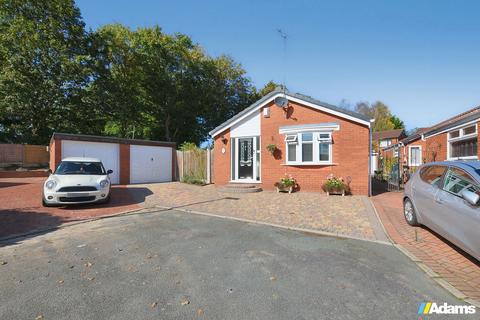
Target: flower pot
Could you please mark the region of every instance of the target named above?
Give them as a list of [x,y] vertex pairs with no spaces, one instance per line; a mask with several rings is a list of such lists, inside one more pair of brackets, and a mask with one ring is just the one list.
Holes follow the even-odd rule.
[[332,195],[340,195],[345,196],[345,190],[343,189],[330,189],[326,191],[327,195],[327,196]]
[[276,186],[277,192],[277,193],[282,191],[283,192],[288,192],[290,194],[293,190],[293,186],[288,186],[290,187],[279,185]]

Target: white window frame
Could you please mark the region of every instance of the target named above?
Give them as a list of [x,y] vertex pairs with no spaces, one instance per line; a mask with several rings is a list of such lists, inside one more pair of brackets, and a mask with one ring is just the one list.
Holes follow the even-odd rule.
[[[410,167],[417,167],[422,165],[423,163],[422,154],[422,146],[420,145],[412,145],[408,147],[408,163]],[[420,153],[420,156],[419,163],[413,163],[412,160],[412,155],[411,150],[414,149],[418,149]]]
[[[380,142],[379,146],[384,148],[390,146],[392,143],[392,139],[381,139]],[[382,142],[386,143],[384,144],[386,145],[382,145]]]
[[298,136],[297,134],[286,134],[285,137],[284,141],[288,143],[290,143],[297,142]]
[[[477,137],[478,137],[478,130],[477,125],[475,122],[474,124],[470,124],[462,127],[460,128],[455,128],[454,130],[448,131],[447,135],[448,139],[447,144],[447,160],[461,160],[478,159],[478,156],[474,156],[452,157],[451,154],[451,149],[452,151],[451,144],[454,142],[471,139]],[[468,134],[464,134],[464,129],[469,128],[475,126],[475,132]],[[454,131],[459,131],[459,136],[454,138],[450,138],[450,133]],[[477,149],[478,147],[478,140],[477,142]]]
[[[329,165],[333,164],[332,159],[333,152],[332,135],[332,131],[302,131],[294,134],[297,136],[296,142],[285,142],[285,148],[286,152],[285,163],[287,165],[301,166],[310,165]],[[314,161],[302,161],[302,148],[304,143],[312,144],[313,155],[312,160]],[[329,161],[320,161],[319,158],[320,155],[319,150],[319,144],[323,142],[329,143]],[[296,152],[296,161],[289,161],[288,144],[293,144],[293,143],[297,145]],[[304,142],[302,140],[302,133],[313,133],[312,141]],[[320,138],[320,134],[328,134],[330,138]]]

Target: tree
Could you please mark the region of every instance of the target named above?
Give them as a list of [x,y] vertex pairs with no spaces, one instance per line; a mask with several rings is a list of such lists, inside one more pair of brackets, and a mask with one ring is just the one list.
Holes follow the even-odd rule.
[[144,104],[142,98],[144,91],[142,84],[144,76],[136,46],[136,34],[127,27],[118,24],[104,26],[98,29],[95,34],[98,44],[97,52],[98,70],[98,76],[88,89],[92,100],[96,105],[96,110],[102,110],[103,120],[105,124],[104,133],[121,137],[141,137],[141,130],[136,127],[144,123]]
[[395,115],[392,115],[390,119],[390,120],[393,124],[394,125],[394,129],[405,129],[405,127],[404,123],[400,118]]
[[[375,120],[372,126],[372,131],[380,131],[391,130],[395,129],[395,124],[392,120],[392,115],[388,106],[381,102],[382,101],[378,101],[370,105],[368,102],[360,102],[356,104],[355,110],[360,113],[365,115]],[[404,124],[401,120],[395,117],[399,121],[398,123]]]
[[94,126],[88,108],[83,105],[83,89],[91,76],[90,70],[89,39],[78,9],[72,0],[31,1],[27,0],[0,0],[0,93],[0,117],[2,140],[12,142],[47,143],[53,131],[76,131],[72,128],[82,125],[87,128]]
[[[271,80],[265,84],[263,88],[258,91],[258,98],[260,98],[277,89],[278,88],[283,88],[283,85],[275,82],[272,80]],[[285,86],[285,90],[287,90],[286,88]]]

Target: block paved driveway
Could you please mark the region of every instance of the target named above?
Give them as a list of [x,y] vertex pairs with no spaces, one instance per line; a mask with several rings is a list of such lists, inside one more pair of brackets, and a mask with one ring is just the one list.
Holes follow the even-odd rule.
[[147,187],[153,194],[147,197],[144,205],[148,207],[159,206],[187,209],[237,218],[247,219],[253,221],[258,221],[285,226],[329,232],[340,235],[345,235],[364,239],[388,241],[368,198],[360,196],[328,196],[318,193],[299,192],[290,194],[267,191],[246,194],[236,193],[219,193],[213,184],[203,187],[174,182],[168,183],[141,185],[132,185],[130,189]]
[[0,238],[33,231],[49,227],[55,227],[65,223],[83,220],[122,212],[141,208],[140,204],[150,192],[144,188],[137,188],[134,193],[121,186],[114,186],[112,189],[112,196],[111,203],[102,205],[94,205],[44,208],[41,203],[42,189],[42,185],[46,178],[12,178],[10,179],[0,179]]
[[[393,246],[363,241],[316,236],[299,232],[223,219],[172,211],[164,211],[115,217],[71,226],[15,244],[5,244],[0,249],[0,291],[0,319],[250,319],[418,319],[417,310],[422,301],[455,304],[462,304],[430,279],[413,263]],[[460,315],[454,319],[475,319]],[[441,316],[432,316],[432,319],[446,319]]]
[[394,242],[402,246],[419,259],[426,265],[461,292],[466,296],[480,302],[480,263],[446,240],[427,228],[423,227],[413,227],[408,225],[405,220],[403,214],[403,205],[402,201],[403,193],[397,192],[388,192],[372,197],[372,200],[385,227],[389,235]]

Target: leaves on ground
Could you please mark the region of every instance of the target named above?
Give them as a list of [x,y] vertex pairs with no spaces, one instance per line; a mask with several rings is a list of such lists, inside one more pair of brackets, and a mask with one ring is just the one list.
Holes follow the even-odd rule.
[[150,307],[152,308],[152,309],[157,307],[158,303],[157,302],[153,302]]
[[184,298],[183,298],[180,303],[184,306],[184,305],[188,305],[190,302],[190,301]]

